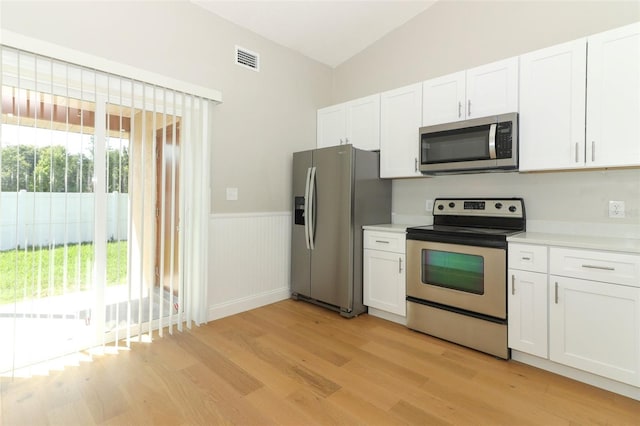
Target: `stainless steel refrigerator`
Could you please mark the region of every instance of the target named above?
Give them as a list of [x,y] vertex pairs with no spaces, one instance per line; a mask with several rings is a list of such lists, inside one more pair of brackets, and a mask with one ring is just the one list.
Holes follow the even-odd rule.
[[291,276],[292,298],[305,300],[338,311],[342,316],[352,317],[366,311],[362,298],[362,285],[363,225],[391,223],[391,181],[379,179],[379,153],[355,149],[350,144],[293,153],[293,210],[291,256]]

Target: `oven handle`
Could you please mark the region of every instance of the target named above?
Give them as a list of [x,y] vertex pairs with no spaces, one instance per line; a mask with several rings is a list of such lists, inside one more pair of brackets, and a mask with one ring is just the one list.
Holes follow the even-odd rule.
[[472,237],[460,235],[452,236],[448,235],[426,234],[415,234],[407,233],[406,239],[409,240],[425,241],[430,242],[437,242],[462,245],[493,248],[506,249],[507,247],[507,240],[495,240],[484,238],[481,235],[477,237]]
[[495,159],[497,158],[496,153],[496,135],[497,125],[498,124],[494,123],[490,125],[489,134],[489,158],[491,159]]

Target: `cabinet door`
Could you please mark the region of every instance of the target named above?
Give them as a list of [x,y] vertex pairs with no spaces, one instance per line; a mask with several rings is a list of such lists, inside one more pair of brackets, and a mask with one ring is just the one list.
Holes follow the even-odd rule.
[[587,120],[587,133],[586,162],[589,167],[628,166],[640,164],[640,71],[640,23],[601,33],[588,38]]
[[640,288],[570,278],[551,275],[549,296],[549,333],[550,337],[549,350],[551,360],[635,386],[640,386]]
[[397,89],[381,93],[381,128],[380,151],[380,176],[384,178],[393,178],[422,176],[418,169],[419,153],[419,130],[422,118],[422,84],[418,83]]
[[547,274],[509,269],[508,317],[508,347],[544,358],[548,357],[547,310]]
[[353,144],[357,148],[365,150],[380,150],[380,95],[377,94],[346,103],[346,137],[345,142]]
[[339,104],[317,110],[317,148],[339,145],[345,143],[346,135],[346,113],[345,104]]
[[403,316],[406,315],[405,261],[405,254],[373,250],[364,250],[363,265],[364,263],[363,278],[364,282],[363,291],[363,299],[365,305]]
[[466,96],[467,100],[466,113],[467,118],[473,118],[518,111],[518,57],[507,59],[467,70],[466,75]]
[[465,118],[465,72],[461,71],[453,74],[447,75],[429,80],[423,82],[422,112],[422,126],[458,121]]
[[520,57],[520,102],[519,131],[520,139],[519,169],[523,171],[580,168],[584,167],[585,130],[586,38],[529,53]]

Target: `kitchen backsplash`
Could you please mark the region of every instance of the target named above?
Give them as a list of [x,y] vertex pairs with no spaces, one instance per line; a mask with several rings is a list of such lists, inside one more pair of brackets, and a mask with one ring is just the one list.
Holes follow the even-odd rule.
[[[528,231],[640,238],[640,168],[619,170],[550,172],[546,173],[489,173],[439,176],[430,178],[400,179],[393,180],[393,223],[430,224],[433,216],[426,209],[426,201],[441,197],[524,197],[527,217],[527,227]],[[625,201],[625,218],[609,218],[608,213],[609,201]]]

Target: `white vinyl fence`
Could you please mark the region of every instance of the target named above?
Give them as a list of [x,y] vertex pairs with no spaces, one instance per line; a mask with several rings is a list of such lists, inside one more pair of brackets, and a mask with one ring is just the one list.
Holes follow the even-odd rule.
[[[0,251],[13,249],[17,247],[60,245],[93,241],[94,227],[94,193],[54,193],[21,191],[17,192],[0,192]],[[127,240],[128,204],[128,195],[115,192],[107,194],[107,236],[110,241]]]

